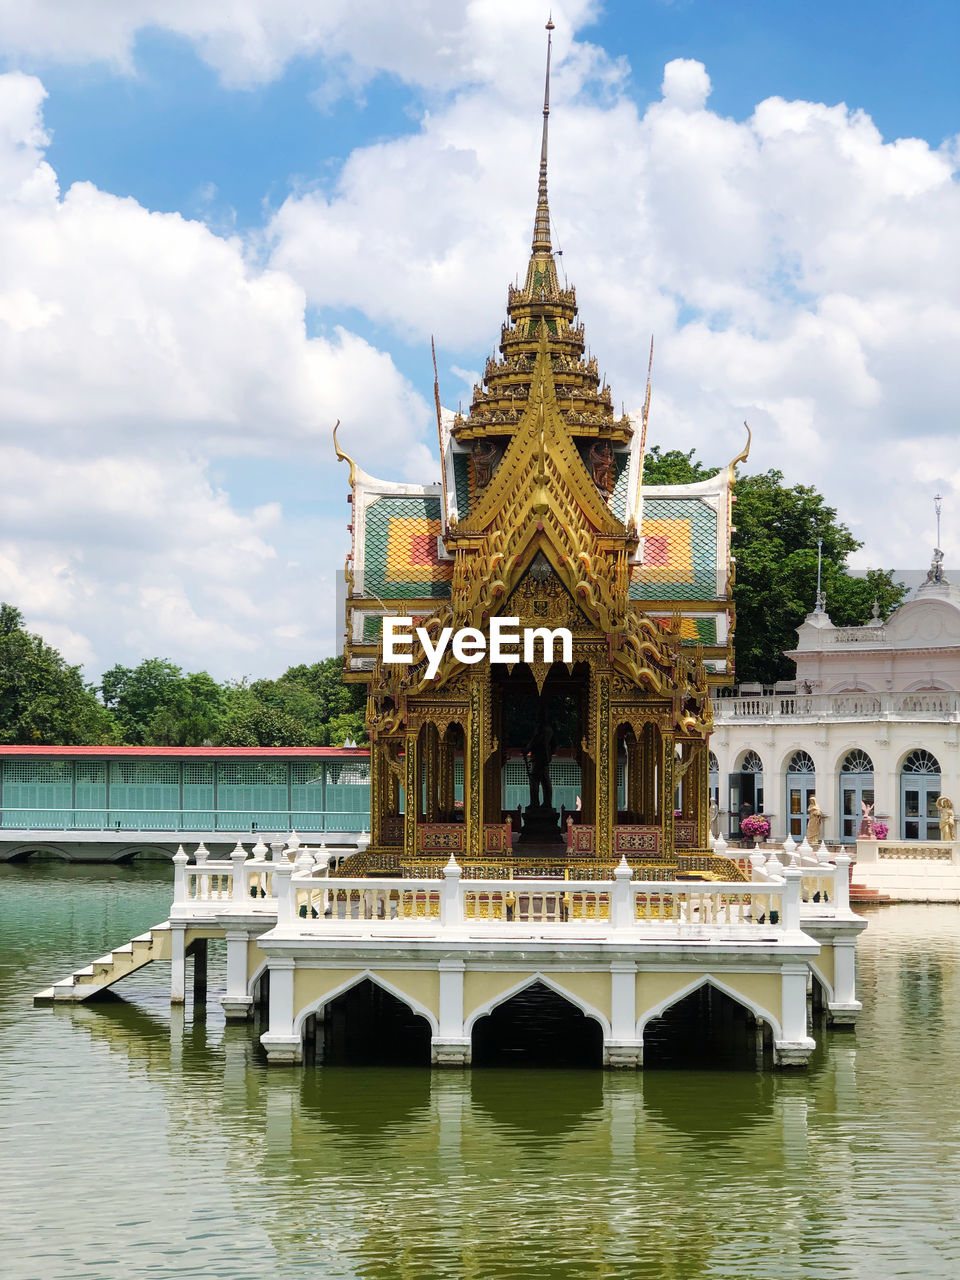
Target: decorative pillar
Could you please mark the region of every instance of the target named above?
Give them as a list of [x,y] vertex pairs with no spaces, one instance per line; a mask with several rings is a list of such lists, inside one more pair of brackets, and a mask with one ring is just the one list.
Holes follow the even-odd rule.
[[438,795],[439,741],[436,726],[431,723],[424,725],[424,739],[423,766],[425,789],[425,821],[429,823],[437,822]]
[[482,678],[474,674],[470,679],[468,721],[465,740],[464,783],[464,815],[466,827],[466,846],[468,858],[479,861],[483,859],[484,783],[485,748],[486,736],[484,720],[485,710],[484,688]]
[[654,822],[657,807],[655,785],[658,744],[657,739],[657,725],[647,722],[643,727],[640,745],[640,807],[643,823],[650,824]]
[[708,741],[704,740],[696,746],[697,757],[691,768],[695,778],[691,786],[694,793],[694,814],[696,821],[696,846],[698,850],[707,850],[709,846],[709,754]]
[[675,741],[674,732],[661,732],[660,781],[660,801],[662,840],[662,855],[665,860],[673,861],[675,854],[674,818],[675,765]]
[[415,860],[417,856],[417,836],[420,801],[419,730],[408,729],[405,739],[404,774],[404,787],[405,805],[403,851],[404,857],[409,860]]
[[372,734],[370,742],[370,822],[371,844],[374,849],[381,848],[383,844],[383,818],[386,806],[385,765],[382,746],[378,737]]
[[449,821],[455,806],[455,762],[454,747],[451,731],[452,726],[449,726],[439,745],[439,760],[438,764],[439,774],[438,784],[439,798],[439,808],[443,815],[445,821]]
[[641,741],[634,735],[627,742],[627,806],[636,821],[636,815],[640,814],[643,808],[641,775],[643,754]]
[[596,707],[596,740],[595,755],[597,782],[596,793],[596,852],[599,860],[610,862],[613,857],[613,828],[615,823],[616,787],[616,737],[611,725],[610,687],[611,679],[609,671],[602,671],[597,674]]

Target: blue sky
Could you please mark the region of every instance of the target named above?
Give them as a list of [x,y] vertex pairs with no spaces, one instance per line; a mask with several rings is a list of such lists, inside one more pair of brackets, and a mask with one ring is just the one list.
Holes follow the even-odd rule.
[[[135,20],[109,3],[0,3],[0,44],[7,53],[2,125],[9,139],[5,192],[20,221],[0,244],[0,324],[7,296],[12,317],[0,392],[7,407],[6,448],[20,496],[0,532],[0,592],[92,673],[150,650],[222,674],[266,674],[332,650],[331,576],[346,548],[343,470],[331,463],[327,429],[337,415],[364,466],[396,476],[431,478],[429,333],[437,333],[445,402],[461,399],[499,329],[507,280],[521,269],[533,206],[544,16],[540,0],[411,0],[411,5],[253,0],[241,12],[202,0],[142,0]],[[558,27],[551,185],[555,221],[588,330],[618,396],[632,408],[642,388],[640,352],[654,329],[659,348],[652,436],[719,462],[735,450],[747,414],[758,430],[757,466],[780,465],[790,481],[819,484],[865,543],[862,564],[921,565],[929,554],[933,488],[946,491],[945,545],[959,549],[949,511],[960,495],[960,470],[951,455],[958,389],[950,358],[960,323],[957,263],[958,6],[953,3],[768,3],[562,0],[553,6]],[[90,509],[102,504],[137,526],[141,557],[110,549]],[[891,524],[880,511],[894,500],[901,516]]]

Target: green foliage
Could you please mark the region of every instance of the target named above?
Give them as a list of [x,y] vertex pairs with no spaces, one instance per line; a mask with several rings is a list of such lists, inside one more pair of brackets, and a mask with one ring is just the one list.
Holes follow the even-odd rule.
[[840,626],[860,625],[869,620],[875,599],[884,618],[901,602],[906,591],[892,580],[889,572],[874,571],[865,579],[854,578],[846,572],[847,557],[861,545],[814,488],[801,485],[785,488],[781,471],[772,470],[762,474],[737,478],[735,489],[733,552],[736,562],[735,602],[738,616],[735,640],[737,680],[771,682],[792,677],[794,665],[782,654],[796,645],[796,630],[816,602],[817,538],[823,538],[822,582],[831,619]]
[[642,483],[646,485],[669,485],[686,484],[708,479],[716,475],[719,468],[709,468],[699,461],[694,461],[695,448],[685,452],[676,449],[663,452],[658,444],[647,449],[644,457]]
[[184,674],[179,666],[158,658],[144,659],[135,669],[117,665],[106,672],[102,678],[100,689],[103,702],[115,715],[124,743],[135,745],[194,746],[216,742],[221,731],[225,708],[224,691],[207,672]]
[[39,637],[24,630],[21,612],[8,604],[0,604],[0,742],[7,744],[68,745],[97,744],[112,741],[115,728],[113,718],[96,699],[94,690],[84,683],[79,667],[67,664],[61,655]]

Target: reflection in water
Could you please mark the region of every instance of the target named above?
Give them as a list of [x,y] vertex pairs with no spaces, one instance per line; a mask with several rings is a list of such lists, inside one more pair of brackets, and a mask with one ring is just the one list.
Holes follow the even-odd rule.
[[119,869],[93,868],[66,877],[29,867],[0,875],[0,1101],[6,1103],[4,1280],[197,1276],[432,1278],[710,1277],[791,1280],[908,1276],[944,1278],[960,1274],[960,1236],[954,1207],[960,1191],[960,1093],[954,1057],[960,1031],[960,949],[953,908],[889,908],[875,915],[861,943],[865,1013],[858,1033],[829,1035],[807,1075],[697,1070],[615,1074],[597,1071],[480,1069],[470,1072],[370,1067],[267,1068],[249,1027],[225,1027],[214,997],[222,980],[211,967],[211,1002],[205,1019],[167,1006],[167,966],[150,966],[124,984],[125,1001],[34,1011],[28,995],[83,956],[98,954],[164,915],[169,885]]

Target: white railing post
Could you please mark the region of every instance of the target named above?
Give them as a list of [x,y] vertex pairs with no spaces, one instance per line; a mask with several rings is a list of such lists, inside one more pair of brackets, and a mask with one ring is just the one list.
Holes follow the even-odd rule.
[[230,859],[232,866],[232,877],[231,896],[233,904],[238,907],[246,906],[247,892],[245,881],[244,867],[247,856],[242,844],[238,841],[230,855]]
[[782,852],[789,857],[794,854],[797,848],[797,844],[793,839],[792,834],[788,831],[787,836],[782,845]]
[[270,842],[271,860],[274,863],[278,863],[289,860],[286,857],[286,842],[281,839]]
[[634,915],[633,904],[633,871],[623,855],[614,872],[614,886],[611,894],[610,919],[612,929],[623,929],[631,927]]
[[443,870],[443,885],[441,893],[440,912],[441,927],[457,926],[462,923],[463,917],[461,894],[461,883],[462,871],[451,852],[449,860]]
[[187,901],[186,868],[189,859],[181,844],[173,858],[174,866],[174,905],[185,905]]
[[837,855],[835,859],[834,890],[834,908],[836,913],[848,913],[850,909],[850,885],[849,868],[852,860],[842,853]]
[[277,902],[277,924],[280,928],[291,926],[295,920],[291,878],[294,869],[289,860],[285,859],[276,866],[273,873],[274,879],[274,890]]
[[784,881],[782,892],[782,899],[783,909],[782,924],[787,932],[799,931],[801,927],[800,906],[802,873],[799,868],[790,867],[785,869],[783,873]]

